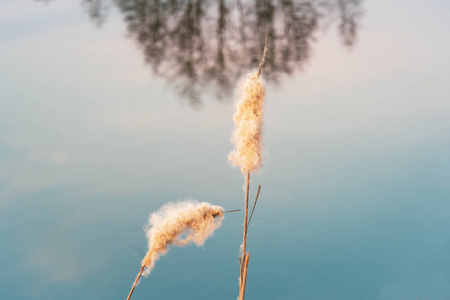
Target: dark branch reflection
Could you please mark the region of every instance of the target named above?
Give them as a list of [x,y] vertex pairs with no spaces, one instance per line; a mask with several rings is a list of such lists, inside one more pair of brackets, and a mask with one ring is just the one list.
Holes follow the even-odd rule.
[[244,73],[258,66],[264,45],[265,30],[269,30],[269,46],[263,74],[266,81],[277,83],[283,74],[290,75],[301,68],[309,58],[316,31],[335,23],[344,46],[352,46],[356,38],[359,19],[362,13],[362,0],[216,0],[82,0],[92,18],[100,24],[104,21],[109,5],[115,5],[123,15],[130,35],[141,47],[146,61],[157,75],[164,77],[169,83],[177,87],[178,91],[195,106],[201,105],[201,95],[206,92],[214,92],[218,99],[228,98],[238,78]]

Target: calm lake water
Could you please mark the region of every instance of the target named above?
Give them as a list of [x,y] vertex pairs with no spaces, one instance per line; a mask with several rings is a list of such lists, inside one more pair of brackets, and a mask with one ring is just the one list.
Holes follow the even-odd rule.
[[[269,51],[262,74],[267,84],[264,138],[264,165],[260,173],[251,176],[251,199],[259,183],[263,187],[249,232],[248,248],[251,253],[246,299],[363,300],[450,300],[450,77],[449,1],[388,0],[254,1],[182,1],[94,0],[0,1],[0,299],[125,299],[148,246],[142,229],[151,213],[167,202],[192,198],[232,209],[243,208],[243,175],[227,162],[233,125],[233,90],[240,76],[257,67],[263,46],[265,29],[270,29]],[[243,213],[227,214],[221,226],[203,247],[172,248],[156,265],[154,271],[138,285],[131,299],[237,299],[239,274],[238,257],[242,237]]]

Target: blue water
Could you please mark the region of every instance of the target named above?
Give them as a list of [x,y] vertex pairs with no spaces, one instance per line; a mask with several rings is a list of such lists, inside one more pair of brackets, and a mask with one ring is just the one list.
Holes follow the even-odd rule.
[[[278,81],[267,78],[263,169],[251,177],[251,198],[259,184],[263,187],[249,232],[248,248],[251,254],[246,299],[361,300],[450,299],[450,168],[449,67],[448,3],[444,1],[368,1],[363,2],[354,46],[345,47],[336,22],[315,31],[308,60],[290,76],[267,70],[279,75]],[[225,94],[219,102],[213,89],[194,101],[179,91],[187,78],[175,82],[144,64],[145,56],[128,30],[122,12],[112,4],[101,28],[86,13],[87,8],[77,1],[57,0],[48,2],[0,2],[0,299],[125,299],[148,248],[143,229],[149,214],[168,202],[192,198],[232,209],[243,208],[243,175],[227,163],[233,114],[232,94]],[[235,299],[238,293],[238,257],[242,234],[243,213],[227,214],[221,226],[203,247],[173,248],[157,262],[154,271],[138,285],[131,299]],[[197,83],[204,90],[207,81]]]

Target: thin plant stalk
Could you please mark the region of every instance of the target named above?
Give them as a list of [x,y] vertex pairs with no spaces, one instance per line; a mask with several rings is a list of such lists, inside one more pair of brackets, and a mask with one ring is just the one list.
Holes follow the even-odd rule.
[[145,266],[142,266],[139,273],[138,274],[134,282],[127,298],[127,300],[129,300],[130,299],[133,292],[145,268]]
[[246,283],[247,279],[247,275],[249,260],[250,253],[248,251],[245,256],[245,262],[243,270],[243,274],[242,278],[243,278],[241,291],[239,300],[244,300],[245,295]]
[[247,235],[248,223],[247,225],[248,219],[248,212],[249,192],[249,186],[250,176],[250,172],[247,172],[246,181],[246,187],[245,206],[244,227],[243,240],[242,257],[242,261],[245,262],[246,249]]
[[246,263],[245,258],[246,260],[246,251],[247,233],[248,223],[247,225],[248,219],[248,208],[249,192],[250,172],[247,172],[246,181],[246,187],[245,206],[244,227],[243,240],[242,249],[241,270],[241,274],[240,279],[241,277],[240,292],[240,297],[245,293],[245,289],[243,292],[243,281],[245,281],[244,275],[244,271]]
[[258,188],[257,193],[254,204],[252,210],[252,211],[249,218],[248,222],[248,226],[249,226],[252,218],[253,213],[255,209],[258,199],[261,188],[261,185],[259,185]]

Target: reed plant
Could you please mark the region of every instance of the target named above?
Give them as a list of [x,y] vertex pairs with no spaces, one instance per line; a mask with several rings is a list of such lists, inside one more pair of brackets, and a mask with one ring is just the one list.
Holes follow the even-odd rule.
[[[250,173],[258,170],[262,165],[262,156],[261,151],[264,97],[265,93],[265,86],[260,76],[267,52],[268,32],[266,32],[265,45],[261,61],[257,72],[247,74],[241,81],[238,88],[238,100],[236,104],[236,112],[233,117],[235,125],[231,140],[237,148],[229,153],[229,160],[234,166],[239,166],[245,178],[245,204],[244,225],[242,249],[242,256],[239,260],[240,264],[239,299],[244,300],[249,262],[250,253],[246,251],[248,226],[251,220],[257,202],[261,187],[259,185],[251,214],[249,219],[249,201]],[[209,204],[205,202],[186,201],[179,203],[170,203],[164,206],[158,211],[150,215],[148,225],[145,229],[148,242],[148,251],[141,262],[141,267],[126,300],[129,300],[142,275],[148,275],[161,255],[165,255],[171,245],[183,246],[191,242],[200,245],[220,226],[224,213],[235,211],[224,211],[222,207]]]
[[[245,194],[245,203],[244,224],[242,250],[240,261],[239,300],[244,300],[245,294],[250,253],[246,251],[247,245],[247,237],[249,221],[248,213],[250,178],[250,173],[258,170],[262,165],[262,156],[261,152],[262,146],[262,138],[263,112],[265,92],[265,86],[263,81],[260,76],[267,52],[268,38],[268,32],[266,32],[265,43],[264,49],[261,61],[257,72],[247,74],[240,82],[238,88],[236,107],[236,111],[233,117],[235,127],[231,139],[236,148],[229,155],[229,161],[235,166],[239,166],[245,178],[245,184],[244,188]],[[261,186],[259,186],[252,213],[256,205]]]
[[165,205],[158,211],[150,214],[148,226],[144,227],[148,241],[148,251],[141,262],[141,268],[136,278],[128,295],[127,300],[129,300],[142,274],[143,275],[149,275],[159,257],[166,254],[171,245],[182,246],[192,242],[199,246],[203,245],[206,239],[213,234],[214,230],[218,228],[221,224],[224,212],[223,208],[219,206],[215,206],[205,202],[200,203],[193,200],[176,203],[169,203]]

